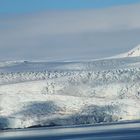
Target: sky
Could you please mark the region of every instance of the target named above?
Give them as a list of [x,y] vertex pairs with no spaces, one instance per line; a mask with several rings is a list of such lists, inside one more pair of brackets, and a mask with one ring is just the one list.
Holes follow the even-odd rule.
[[5,14],[17,13],[17,14],[21,13],[36,12],[48,10],[57,10],[64,9],[62,10],[72,9],[70,10],[79,9],[86,9],[93,8],[91,9],[104,8],[114,6],[124,5],[129,4],[139,3],[140,1],[140,0],[0,0],[0,13]]
[[80,60],[102,58],[107,57],[121,53],[127,51],[140,43],[140,0],[0,0],[0,60],[41,60],[52,61],[75,60]]

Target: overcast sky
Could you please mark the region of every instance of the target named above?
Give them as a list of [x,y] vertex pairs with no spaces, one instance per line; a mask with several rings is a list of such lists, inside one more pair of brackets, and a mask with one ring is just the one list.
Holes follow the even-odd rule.
[[38,0],[12,0],[13,2],[9,0],[0,0],[0,60],[44,60],[48,61],[59,60],[70,60],[89,59],[93,59],[107,57],[121,53],[127,51],[140,43],[140,5],[138,0],[125,0],[114,2],[117,0],[109,0],[106,2],[100,2],[103,0],[75,0],[70,1],[67,3],[63,0],[57,1],[59,0],[40,0],[40,4]]

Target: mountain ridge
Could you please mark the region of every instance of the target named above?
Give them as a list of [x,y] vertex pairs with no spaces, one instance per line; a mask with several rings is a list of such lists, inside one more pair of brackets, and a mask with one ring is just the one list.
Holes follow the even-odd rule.
[[120,54],[110,58],[116,58],[129,57],[139,57],[140,55],[140,44],[138,45],[132,49],[127,52],[123,53]]

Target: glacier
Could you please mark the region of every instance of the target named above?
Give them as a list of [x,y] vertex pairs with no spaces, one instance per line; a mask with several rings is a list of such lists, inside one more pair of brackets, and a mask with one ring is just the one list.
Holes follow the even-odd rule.
[[140,46],[137,46],[132,52],[130,51],[124,55],[118,55],[118,57],[96,60],[67,62],[40,62],[18,61],[0,62],[0,129],[15,128],[23,128],[39,126],[50,126],[91,124],[109,122],[132,120],[140,119],[140,58],[139,54]]

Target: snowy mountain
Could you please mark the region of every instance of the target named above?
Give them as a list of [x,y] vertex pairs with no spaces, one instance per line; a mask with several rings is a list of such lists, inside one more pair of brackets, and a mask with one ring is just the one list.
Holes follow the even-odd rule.
[[140,57],[129,57],[139,55],[139,46],[121,57],[99,60],[83,62],[30,62],[26,61],[14,62],[2,62],[0,66],[0,129],[9,128],[23,128],[35,126],[45,126],[66,125],[89,124],[118,121],[140,119],[140,72]]
[[131,50],[127,52],[116,56],[117,57],[136,57],[140,56],[140,45],[137,46]]

